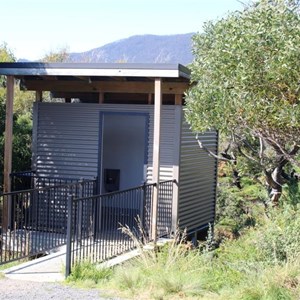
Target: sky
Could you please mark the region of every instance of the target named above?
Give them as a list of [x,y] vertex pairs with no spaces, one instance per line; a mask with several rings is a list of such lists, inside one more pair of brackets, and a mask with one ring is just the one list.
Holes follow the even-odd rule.
[[51,51],[56,51],[65,47],[71,52],[81,52],[102,46],[106,44],[135,35],[151,34],[166,35],[194,32],[201,32],[204,22],[224,17],[230,12],[237,10],[242,10],[243,6],[242,2],[247,4],[247,0],[242,1],[238,0],[0,0],[0,9],[1,13],[0,22],[0,44],[6,43],[18,59],[25,58],[29,60],[38,60]]

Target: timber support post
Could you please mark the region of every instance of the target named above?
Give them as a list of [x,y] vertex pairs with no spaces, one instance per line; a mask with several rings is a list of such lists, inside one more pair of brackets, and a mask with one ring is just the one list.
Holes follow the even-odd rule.
[[[13,111],[14,89],[14,76],[7,76],[6,89],[6,108],[5,121],[5,125],[4,144],[5,142],[4,151],[4,163],[3,186],[3,192],[7,193],[11,192],[11,180],[10,175],[12,171],[12,153],[13,131]],[[11,224],[11,211],[12,207],[11,198],[10,196],[8,197],[4,197],[3,208],[3,231],[6,232],[10,228]]]
[[155,78],[154,105],[154,126],[153,149],[153,167],[152,180],[155,184],[153,190],[152,216],[151,231],[151,238],[156,246],[157,238],[157,227],[158,211],[159,191],[160,169],[160,143],[161,133],[160,135],[161,127],[161,119],[162,97],[162,78]]

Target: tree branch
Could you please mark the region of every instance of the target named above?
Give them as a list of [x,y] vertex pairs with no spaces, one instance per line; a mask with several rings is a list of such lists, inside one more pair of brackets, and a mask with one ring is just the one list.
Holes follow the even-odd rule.
[[256,149],[254,149],[250,143],[244,138],[240,136],[235,133],[234,135],[238,138],[239,138],[240,143],[241,142],[253,152],[253,153],[257,153]]
[[265,147],[264,140],[260,135],[259,139],[260,143],[260,148],[259,155],[261,166],[263,163],[264,153]]
[[293,149],[289,152],[282,148],[280,144],[270,137],[269,136],[266,140],[272,147],[277,148],[280,152],[280,154],[284,156],[285,159],[289,161],[298,166],[300,166],[300,163],[294,159],[294,156],[298,153],[300,149],[299,145],[295,144],[294,143]]
[[[229,158],[229,155],[228,157],[220,156],[216,154],[203,145],[203,144],[200,140],[198,136],[198,134],[196,134],[196,139],[198,143],[199,147],[209,154],[211,156],[221,161],[231,162],[235,162],[237,160],[234,158]],[[229,145],[226,149],[225,153],[227,152],[230,147]]]
[[262,165],[260,162],[260,161],[257,160],[251,156],[247,154],[242,151],[240,145],[238,148],[239,153],[243,156],[249,160],[250,160],[259,165],[259,166],[263,166]]

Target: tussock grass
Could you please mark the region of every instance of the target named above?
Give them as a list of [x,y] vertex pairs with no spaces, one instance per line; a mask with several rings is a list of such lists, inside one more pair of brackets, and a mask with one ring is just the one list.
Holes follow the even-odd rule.
[[211,299],[226,300],[230,299],[253,300],[300,299],[300,211],[298,207],[287,206],[280,209],[275,209],[269,212],[270,217],[261,221],[259,225],[244,230],[242,235],[238,239],[223,241],[219,248],[211,250],[210,241],[198,248],[191,249],[185,245],[185,233],[178,233],[173,242],[169,243],[158,249],[143,251],[141,243],[141,255],[112,270],[98,269],[94,266],[86,264],[76,267],[69,281],[84,282],[86,286],[91,286],[91,282],[97,287],[108,290],[114,290],[112,294],[131,299]]

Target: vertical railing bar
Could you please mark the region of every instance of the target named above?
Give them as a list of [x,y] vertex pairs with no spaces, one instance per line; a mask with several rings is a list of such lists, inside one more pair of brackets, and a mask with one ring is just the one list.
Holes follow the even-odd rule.
[[114,225],[113,227],[112,234],[112,240],[110,246],[111,251],[110,256],[113,257],[116,253],[118,251],[118,247],[115,246],[116,240],[116,234],[118,226],[118,214],[119,216],[121,212],[118,213],[118,208],[117,210],[116,204],[118,203],[118,199],[120,195],[121,194],[115,194],[115,199],[113,209],[113,221],[112,221]]
[[[50,248],[50,231],[49,231],[51,216],[51,207],[52,207],[51,203],[51,199],[50,194],[51,196],[51,190],[49,190],[47,191],[47,195],[48,213],[48,217],[46,218],[46,222],[44,232],[46,241],[46,248],[48,244],[49,246]],[[42,248],[44,248],[45,246],[44,242],[42,245]]]
[[[77,253],[76,257],[80,260],[87,258],[93,262],[99,259],[103,260],[120,253],[124,250],[132,249],[135,245],[127,236],[120,234],[119,227],[119,223],[127,225],[139,239],[140,234],[136,225],[135,219],[139,213],[140,218],[147,236],[151,228],[150,223],[151,217],[147,211],[149,206],[153,205],[151,198],[153,191],[153,185],[145,185],[135,188],[110,194],[90,198],[92,189],[92,183],[86,182],[81,187],[81,192],[78,193],[78,184],[74,184],[75,192],[73,195],[75,201],[75,194],[79,201],[76,200],[77,210],[73,220],[77,219],[76,225],[81,223],[81,228],[75,230],[75,233],[77,245],[71,242],[71,252],[74,248],[73,258],[71,254],[71,261],[73,261],[75,252]],[[50,189],[30,191],[30,194],[25,194],[21,195],[17,203],[13,205],[14,209],[13,221],[14,225],[14,232],[9,234],[6,239],[5,247],[14,243],[19,252],[24,252],[24,242],[20,243],[21,240],[26,241],[26,233],[28,229],[35,229],[35,231],[41,231],[43,235],[38,234],[36,240],[38,244],[46,239],[47,246],[55,246],[61,242],[61,235],[58,235],[56,227],[65,213],[65,204],[66,188],[55,187]],[[169,199],[173,192],[172,182],[162,182],[160,190],[160,203],[158,217],[159,218],[160,234],[164,234],[168,232],[170,219],[169,215],[172,207]],[[53,180],[45,179],[43,184],[40,180],[40,185],[47,185],[58,184]],[[12,239],[19,229],[18,236],[21,239],[16,238]],[[33,248],[38,249],[37,245],[33,245]],[[71,210],[75,212],[75,206]],[[82,195],[82,199],[78,198]],[[46,211],[41,211],[46,208]],[[3,254],[1,258],[3,261]]]
[[26,193],[26,202],[24,214],[25,214],[25,228],[23,228],[27,231],[30,231],[30,205],[29,201],[30,197],[29,198],[30,193]]
[[[51,204],[52,210],[52,218],[50,219],[51,221],[50,231],[52,235],[52,240],[51,247],[58,246],[56,245],[60,244],[57,234],[57,230],[58,231],[55,227],[55,220],[57,219],[56,208],[56,197],[51,196],[51,198],[52,206]],[[64,195],[65,197],[65,194]]]
[[[22,193],[21,195],[21,199],[20,203],[18,200],[18,202],[19,220],[16,225],[15,231],[16,230],[18,230],[20,232],[26,232],[23,225],[24,224],[24,220],[25,216],[24,213],[24,209],[23,209],[26,199],[26,193]],[[24,256],[23,249],[22,244],[23,246],[23,240],[21,240],[21,242],[19,246],[20,248],[19,253],[20,251],[20,256]]]
[[92,223],[90,225],[90,243],[93,245],[92,250],[92,261],[95,262],[96,262],[95,257],[96,243],[95,245],[94,240],[95,230],[94,232],[95,224],[95,199],[93,199],[91,207],[91,221]]
[[[18,224],[16,229],[14,230],[18,230],[20,232],[26,232],[26,229],[24,225],[25,223],[25,209],[24,209],[26,206],[26,193],[23,193],[21,198],[20,213],[21,219],[19,224],[17,223]],[[23,240],[21,240],[20,247],[20,251],[19,251],[21,256],[23,256],[24,255],[23,250]]]
[[[128,191],[124,196],[125,196],[123,200],[122,198],[122,202],[126,204],[124,208],[123,207],[124,212],[125,222],[124,223],[129,226],[128,227],[132,232],[133,230],[131,222],[133,205],[132,206],[133,198],[132,191]],[[125,248],[126,250],[130,249],[130,242],[128,239],[124,239]],[[126,236],[122,237],[125,238],[125,237]],[[125,202],[124,200],[125,198]],[[129,202],[130,200],[130,204]],[[133,233],[134,235],[134,232]]]
[[[10,233],[10,241],[11,239],[9,246],[9,255],[13,260],[15,257],[15,251],[14,251],[16,239],[15,236],[15,232],[12,227],[10,222],[8,224],[8,230]],[[12,208],[12,204],[14,196],[15,195],[8,197],[8,205],[11,209]],[[9,217],[10,219],[11,222],[12,217],[12,215]],[[10,208],[10,213],[11,215],[12,211]],[[14,218],[15,220],[15,215]],[[13,223],[15,223],[14,221]]]
[[101,260],[102,258],[101,253],[101,249],[104,247],[101,247],[102,243],[102,236],[103,238],[102,231],[102,219],[103,221],[102,214],[102,198],[103,197],[99,196],[99,202],[98,200],[99,205],[99,208],[97,209],[98,217],[98,226],[96,230],[97,230],[97,238],[99,239],[98,253],[98,259]]
[[[4,259],[6,262],[7,250],[8,239],[7,235],[8,231],[7,230],[3,231],[2,229],[2,233],[3,237],[5,234],[5,238],[4,241],[5,239],[4,254]],[[9,200],[5,199],[5,198],[9,197],[7,195],[3,195],[2,208],[2,223],[3,221],[4,207],[4,203]]]
[[[109,207],[109,211],[108,215],[107,224],[105,224],[109,227],[110,223],[111,225],[109,229],[109,236],[107,250],[107,256],[106,254],[107,258],[110,254],[110,247],[112,235],[111,237],[112,234],[111,234],[113,230],[112,226],[113,224],[113,206],[110,205]],[[112,195],[111,197],[113,197]]]
[[72,206],[73,198],[72,194],[69,194],[68,196],[67,207],[68,214],[67,221],[67,235],[66,254],[66,264],[65,277],[67,278],[71,273],[71,263],[72,259],[71,257],[72,251],[71,253],[72,234]]
[[[92,209],[94,205],[92,204],[94,203],[93,198],[91,201],[87,201],[87,208],[89,211],[87,221],[88,221],[89,229],[88,227],[89,245],[89,250],[90,260],[93,264],[94,260],[93,253],[94,252],[93,233],[93,226],[94,222],[93,213],[93,209]],[[85,185],[85,193],[84,193],[86,197],[89,197],[89,185]]]
[[[109,228],[109,224],[111,223],[111,206],[107,205],[108,212],[107,217],[105,220],[106,222],[106,228],[108,229],[108,233],[107,236],[108,234],[106,241],[105,254],[104,259],[106,259],[109,254],[108,255],[109,251],[109,247],[111,234],[111,228]],[[108,204],[112,202],[110,201],[109,201]],[[111,199],[111,196],[110,197]]]
[[[17,207],[18,205],[18,201],[16,200],[17,196],[18,195],[14,195],[10,197],[9,196],[9,201],[10,211],[9,209],[10,217],[10,221],[9,225],[12,238],[13,236],[12,243],[11,251],[12,255],[12,259],[14,259],[18,256],[19,248],[19,238],[18,238],[15,226],[15,224],[19,221],[18,216],[18,211]],[[22,235],[21,233],[21,237],[22,239]]]

